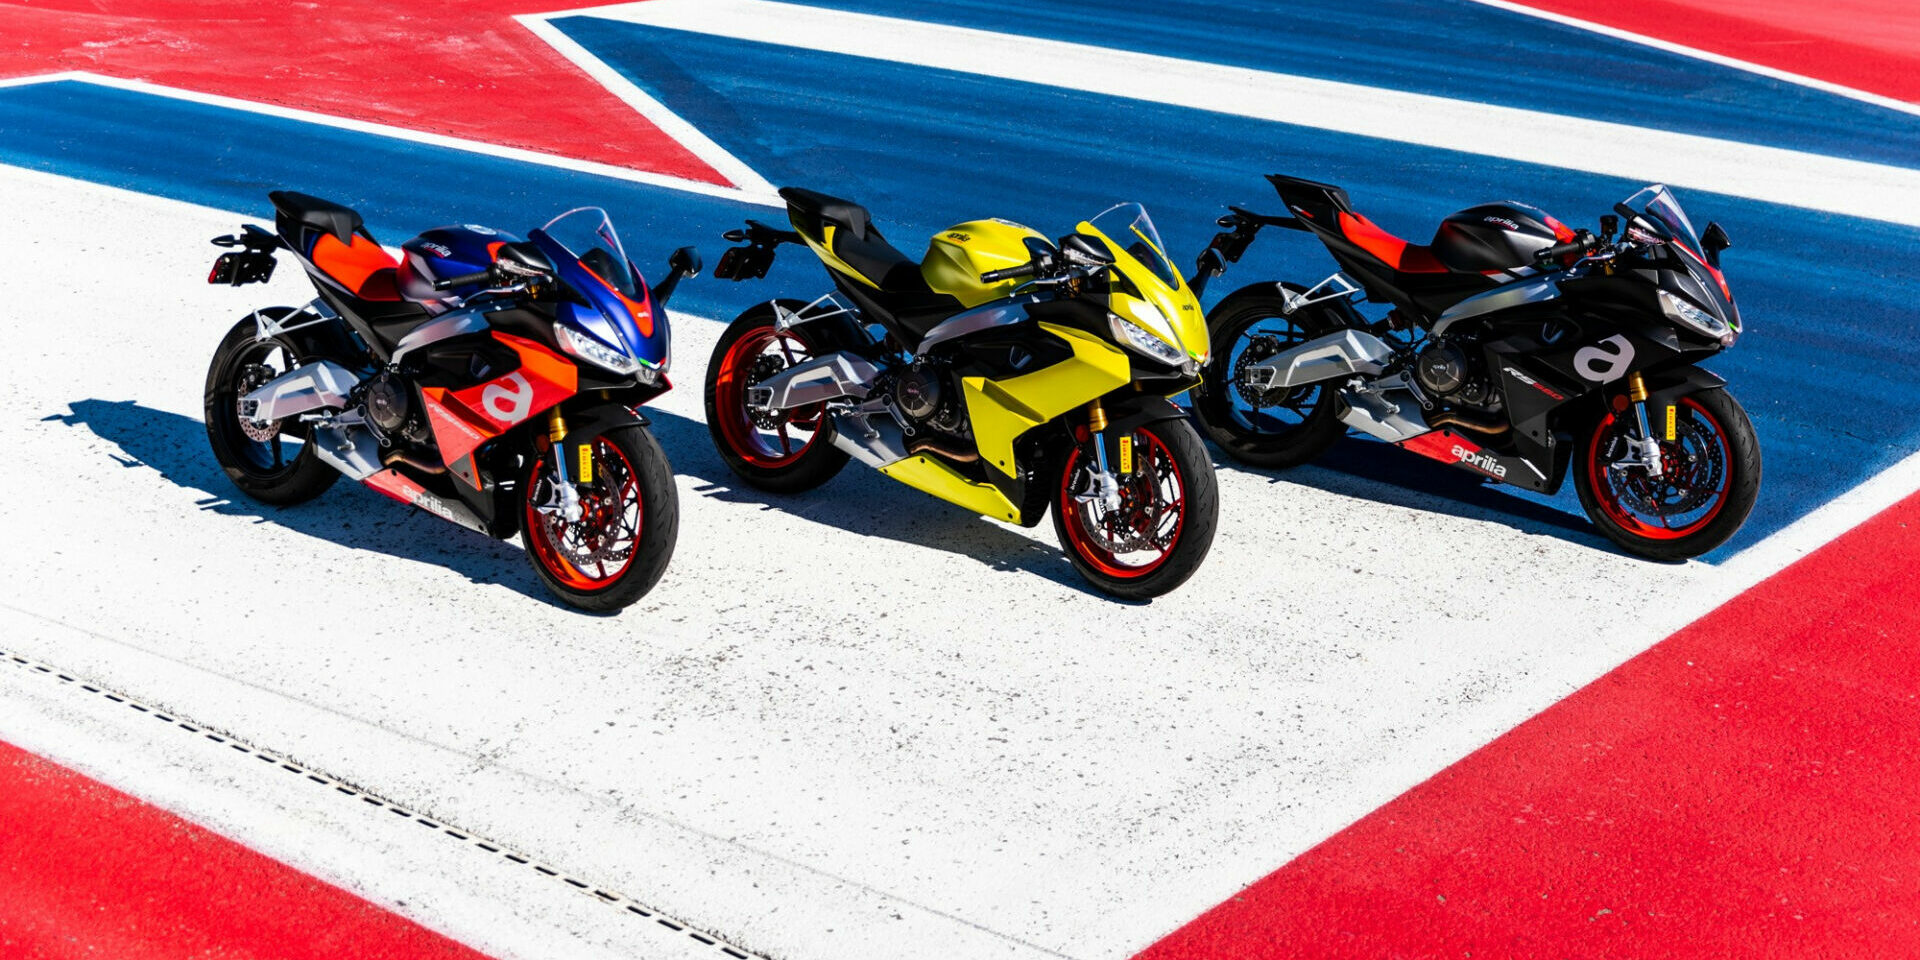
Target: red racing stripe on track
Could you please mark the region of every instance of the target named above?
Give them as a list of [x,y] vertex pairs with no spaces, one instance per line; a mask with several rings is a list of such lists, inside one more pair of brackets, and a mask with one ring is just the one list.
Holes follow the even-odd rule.
[[[457,3],[395,4],[378,0],[249,0],[45,0],[29,4],[0,1],[0,78],[79,70],[224,96],[721,184],[722,176],[511,17],[566,6],[529,0],[463,0]],[[398,172],[366,171],[373,177]]]
[[1522,5],[1896,99],[1920,102],[1920,71],[1914,68],[1920,57],[1920,4],[1910,0],[1753,0],[1739,4],[1717,0],[1522,0]]
[[124,794],[5,743],[0,743],[0,956],[8,960],[242,958],[286,960],[484,960],[483,955],[350,894]]
[[1377,811],[1147,950],[1142,960],[1201,960],[1273,958],[1664,957],[1920,957],[1920,699],[1920,497],[1916,495],[1826,546]]

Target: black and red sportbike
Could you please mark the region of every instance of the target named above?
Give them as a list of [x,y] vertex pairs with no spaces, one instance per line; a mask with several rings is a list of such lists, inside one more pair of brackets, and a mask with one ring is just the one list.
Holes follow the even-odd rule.
[[261,308],[234,325],[217,348],[204,389],[205,421],[213,453],[237,488],[259,501],[284,505],[314,499],[342,475],[464,527],[503,539],[518,535],[544,586],[569,605],[596,611],[623,609],[653,588],[671,557],[677,536],[678,506],[670,465],[637,408],[668,390],[669,332],[664,306],[679,281],[700,271],[692,248],[675,251],[663,282],[650,288],[629,260],[611,221],[600,208],[575,208],[522,237],[476,225],[436,227],[404,243],[399,261],[379,246],[350,208],[302,194],[274,191],[275,232],[252,225],[213,243],[234,249],[217,257],[208,283],[238,285],[269,280],[281,250],[294,255],[319,293],[308,305]]
[[[1341,269],[1314,285],[1262,282],[1229,294],[1208,315],[1214,352],[1195,406],[1214,441],[1240,461],[1263,467],[1288,467],[1309,461],[1350,429],[1501,481],[1551,495],[1572,471],[1582,507],[1601,532],[1630,553],[1664,562],[1693,558],[1726,542],[1740,527],[1756,502],[1762,458],[1753,426],[1720,378],[1696,366],[1736,342],[1742,321],[1718,262],[1730,240],[1716,223],[1699,233],[1667,187],[1649,185],[1600,218],[1600,231],[1572,230],[1537,208],[1517,203],[1480,204],[1443,219],[1430,246],[1397,239],[1354,210],[1340,187],[1276,174],[1269,177],[1290,215],[1266,216],[1235,207],[1218,221],[1223,228],[1199,259],[1197,288],[1239,259],[1264,225],[1307,231],[1323,243]],[[1362,300],[1390,308],[1371,320],[1355,304]]]

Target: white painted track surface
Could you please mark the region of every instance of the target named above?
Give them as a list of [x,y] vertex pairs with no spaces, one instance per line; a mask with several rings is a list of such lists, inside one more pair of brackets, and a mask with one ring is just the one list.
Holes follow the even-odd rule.
[[[317,502],[283,511],[236,499],[208,453],[198,417],[206,361],[227,327],[252,307],[311,298],[291,261],[269,287],[206,287],[210,238],[266,211],[221,212],[0,166],[14,359],[0,393],[0,441],[15,459],[0,481],[8,548],[0,554],[0,634],[14,648],[526,852],[757,951],[779,958],[1125,956],[1634,653],[1872,507],[1866,502],[1817,514],[1722,567],[1650,565],[1615,554],[1597,538],[1310,467],[1282,479],[1221,467],[1221,534],[1195,581],[1149,606],[1126,606],[1086,592],[1044,526],[1031,532],[984,521],[857,468],[802,498],[772,498],[733,484],[699,424],[702,368],[720,325],[676,317],[676,384],[654,419],[679,477],[683,530],[673,564],[657,590],[618,618],[587,617],[548,603],[516,545],[488,541],[343,482]],[[499,928],[538,920],[466,910],[426,893],[399,909],[466,941],[525,956]],[[0,734],[61,760],[56,716],[21,713],[12,686],[0,685]],[[391,903],[391,857],[332,857],[318,872]],[[639,923],[581,934],[627,956],[669,955]],[[166,792],[178,813],[219,821],[212,790]],[[546,922],[567,927],[570,907],[554,906]]]

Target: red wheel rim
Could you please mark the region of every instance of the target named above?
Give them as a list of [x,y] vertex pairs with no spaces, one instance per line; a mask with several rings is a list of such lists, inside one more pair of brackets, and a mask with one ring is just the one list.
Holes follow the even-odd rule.
[[[808,452],[820,436],[821,409],[817,406],[772,415],[772,429],[756,423],[746,403],[746,392],[756,363],[776,349],[787,367],[813,356],[801,339],[789,331],[778,331],[770,327],[755,328],[734,342],[722,359],[715,378],[715,411],[722,436],[733,453],[754,466],[773,469],[792,465]],[[808,432],[804,438],[794,436],[796,426]]]
[[[1185,498],[1188,482],[1165,442],[1148,428],[1135,431],[1134,473],[1119,478],[1123,497],[1121,521],[1139,531],[1143,528],[1157,531],[1169,515],[1173,521],[1164,548],[1127,552],[1127,556],[1151,554],[1136,562],[1125,559],[1107,545],[1103,519],[1092,505],[1078,501],[1074,495],[1074,476],[1089,454],[1083,446],[1074,447],[1062,472],[1056,503],[1072,550],[1102,574],[1116,579],[1138,579],[1162,567],[1173,552],[1184,529]],[[1164,504],[1150,517],[1144,511],[1152,505],[1151,486],[1171,487],[1160,491]]]
[[[523,499],[523,534],[544,570],[570,589],[589,592],[610,588],[630,569],[639,551],[644,519],[644,505],[636,470],[618,446],[598,437],[593,446],[594,483],[576,485],[582,489],[583,517],[574,523],[541,511],[534,502],[547,470],[550,449],[536,460]],[[595,536],[607,537],[606,528],[618,522],[618,532],[627,534],[625,556],[614,561],[578,562],[568,554],[577,547],[569,538],[579,541]]]
[[[1616,472],[1604,462],[1605,440],[1614,434],[1619,419],[1610,411],[1591,435],[1585,457],[1589,485],[1602,512],[1609,520],[1631,534],[1652,540],[1677,540],[1698,532],[1712,522],[1726,502],[1732,479],[1732,456],[1724,428],[1713,415],[1690,397],[1680,399],[1678,406],[1703,423],[1710,431],[1722,465],[1710,505],[1701,516],[1678,527],[1668,524],[1663,514],[1657,526],[1637,515],[1622,501],[1615,483]],[[1670,465],[1686,454],[1679,441],[1661,441],[1663,459]],[[1639,477],[1636,472],[1629,480]]]

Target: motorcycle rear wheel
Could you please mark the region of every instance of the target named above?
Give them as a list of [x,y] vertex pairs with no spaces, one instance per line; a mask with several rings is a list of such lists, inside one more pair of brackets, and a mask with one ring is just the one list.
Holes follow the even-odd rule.
[[1309,306],[1289,314],[1274,284],[1260,284],[1232,293],[1211,310],[1208,317],[1210,340],[1217,347],[1203,374],[1204,386],[1197,392],[1194,407],[1210,438],[1234,459],[1252,466],[1271,469],[1294,467],[1315,459],[1344,434],[1345,428],[1335,416],[1331,382],[1262,395],[1242,388],[1236,375],[1245,363],[1340,329],[1342,325],[1321,306]]
[[[729,326],[716,345],[707,369],[705,392],[706,420],[715,445],[730,470],[756,488],[778,493],[798,493],[818,487],[834,477],[848,463],[849,455],[833,444],[834,426],[819,406],[758,416],[746,405],[747,388],[791,366],[820,355],[820,349],[805,336],[803,327],[778,331],[773,304],[762,303],[741,314]],[[797,301],[783,301],[779,304],[787,310],[800,310],[806,305]]]
[[310,428],[301,423],[275,423],[262,430],[239,417],[238,401],[245,393],[300,365],[291,345],[275,340],[256,340],[257,322],[250,316],[237,323],[221,341],[211,362],[203,394],[204,422],[214,457],[235,487],[253,499],[273,505],[290,505],[308,501],[324,493],[341,475],[318,457],[310,440]]

